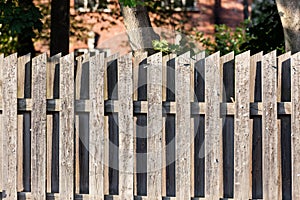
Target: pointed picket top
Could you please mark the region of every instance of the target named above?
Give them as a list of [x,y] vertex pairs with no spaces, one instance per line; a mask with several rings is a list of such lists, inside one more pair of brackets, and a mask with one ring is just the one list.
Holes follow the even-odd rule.
[[3,98],[2,123],[3,129],[2,134],[3,144],[3,162],[2,167],[3,173],[3,188],[6,194],[6,198],[11,199],[17,199],[17,144],[17,126],[18,128],[17,119],[17,52],[4,58],[3,73]]
[[250,75],[250,51],[247,51],[241,54],[240,54],[235,57],[235,106],[234,129],[234,144],[232,144],[234,147],[234,190],[234,199],[250,199],[251,195],[251,180],[248,178],[251,177],[251,172],[252,156],[251,149],[252,145],[251,141],[250,122],[250,103],[249,105],[250,97],[250,83],[249,79]]
[[205,58],[205,100],[206,104],[205,113],[206,111],[205,120],[205,155],[198,155],[205,158],[205,169],[211,169],[205,173],[205,198],[212,199],[218,199],[222,197],[223,190],[222,183],[221,179],[219,178],[222,174],[222,158],[221,154],[222,150],[221,148],[222,146],[220,134],[222,129],[221,125],[220,110],[221,91],[220,78],[220,52],[217,52]]

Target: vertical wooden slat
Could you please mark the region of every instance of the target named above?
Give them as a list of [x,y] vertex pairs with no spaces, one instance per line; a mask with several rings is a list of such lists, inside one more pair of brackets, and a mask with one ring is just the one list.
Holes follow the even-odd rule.
[[300,145],[299,147],[300,139],[300,122],[299,124],[300,118],[300,53],[299,53],[292,55],[291,67],[292,65],[291,74],[292,72],[291,81],[292,85],[291,86],[291,98],[292,106],[291,125],[292,123],[291,130],[291,145],[292,173],[292,199],[300,199],[300,156],[299,158],[300,152]]
[[104,150],[104,78],[103,80],[105,68],[104,63],[104,53],[101,54],[97,54],[90,58],[90,95],[91,107],[89,127],[90,127],[89,148],[89,162],[90,162],[89,166],[90,170],[89,175],[89,194],[91,195],[90,199],[99,200],[104,200],[103,187],[103,177],[104,173],[103,170],[104,166],[103,162]]
[[190,59],[190,53],[188,52],[180,56],[175,59],[175,81],[176,87],[175,91],[176,105],[176,136],[175,140],[176,146],[176,193],[176,199],[181,200],[188,200],[191,198],[190,189],[190,166],[191,162],[190,153],[190,146],[191,140],[190,136],[191,124],[190,94],[191,90],[190,81],[191,64]]
[[[4,58],[4,54],[0,54],[0,102],[2,105],[3,107],[3,94],[2,96],[3,90],[3,72]],[[4,161],[3,144],[4,134],[2,131],[0,134],[0,160]],[[3,170],[3,162],[0,162],[0,192],[2,192],[3,188],[3,181],[4,183],[3,175],[4,171]],[[3,130],[3,125],[2,127],[3,122],[3,118],[2,115],[4,114],[1,114],[0,117],[0,130]]]
[[17,137],[17,54],[14,54],[4,58],[3,77],[3,134],[4,132],[3,139],[3,178],[4,182],[3,189],[5,190],[6,198],[8,200],[13,200],[17,199]]
[[64,200],[68,200],[73,199],[74,191],[74,176],[73,178],[74,170],[74,68],[74,57],[73,53],[60,58],[60,96],[61,102],[60,123],[60,127],[59,150],[59,162],[60,166],[59,171],[59,185],[60,199]]
[[132,61],[132,55],[128,54],[118,59],[118,86],[119,110],[118,116],[119,118],[119,198],[123,200],[129,200],[133,198],[133,165],[134,161],[133,138],[133,102],[132,97],[133,93],[132,86],[133,88]]
[[156,200],[161,199],[162,193],[161,194],[162,187],[161,183],[162,155],[162,135],[163,131],[162,120],[162,54],[158,53],[153,55],[147,59],[147,78],[148,82],[147,85],[147,89],[148,97],[147,95],[148,104],[147,127],[147,184],[147,194],[148,200]]
[[251,191],[251,179],[250,181],[251,173],[251,165],[252,167],[251,157],[252,153],[251,152],[250,127],[250,93],[249,91],[250,87],[250,83],[249,79],[250,75],[250,52],[248,51],[235,57],[235,67],[235,107],[234,130],[234,199],[250,199]]
[[32,103],[31,131],[31,175],[32,173],[31,182],[31,189],[32,199],[36,200],[41,199],[46,199],[46,143],[46,72],[47,58],[46,54],[42,54],[32,60]]
[[220,97],[221,93],[220,82],[220,53],[218,52],[213,54],[205,59],[205,100],[206,104],[205,113],[205,198],[213,200],[221,198],[220,191],[220,180],[221,164],[220,162],[222,159],[220,147],[221,143],[221,130],[220,107]]
[[277,118],[277,78],[276,55],[276,50],[270,53],[263,56],[262,65],[262,92],[263,110],[262,121],[263,127],[262,131],[263,139],[263,195],[264,199],[281,199],[280,186],[281,188],[280,177],[280,141],[278,133]]

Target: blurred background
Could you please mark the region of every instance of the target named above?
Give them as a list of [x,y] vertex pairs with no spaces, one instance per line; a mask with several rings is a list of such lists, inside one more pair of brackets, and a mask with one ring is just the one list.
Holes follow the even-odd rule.
[[[115,0],[11,0],[1,0],[0,7],[0,53],[7,55],[17,51],[21,55],[29,53],[35,55],[46,52],[49,56],[59,52],[65,54],[72,52],[84,52],[98,50],[124,54],[131,50],[119,2]],[[280,20],[274,0],[169,0],[155,1],[145,0],[142,6],[147,8],[152,27],[173,32],[178,32],[188,37],[188,40],[177,41],[181,46],[191,42],[201,50],[205,50],[209,53],[220,51],[222,55],[232,51],[238,53],[251,49],[252,54],[263,50],[267,52],[277,49],[284,53],[284,37]],[[154,44],[154,49],[168,52],[173,48],[162,48],[166,45],[163,39]],[[131,0],[123,0],[124,2],[129,1],[129,5]]]

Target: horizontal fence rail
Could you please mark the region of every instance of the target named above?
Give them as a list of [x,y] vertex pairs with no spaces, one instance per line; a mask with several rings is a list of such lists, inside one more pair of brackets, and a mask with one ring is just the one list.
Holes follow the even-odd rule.
[[289,53],[277,56],[275,51],[265,54],[259,53],[252,56],[249,51],[235,56],[233,52],[220,57],[219,52],[208,56],[203,52],[191,57],[190,52],[177,56],[172,54],[164,56],[160,53],[149,56],[133,57],[131,53],[120,57],[118,54],[107,57],[103,53],[85,54],[75,58],[73,53],[65,56],[58,54],[49,59],[44,53],[32,59],[29,54],[19,58],[16,53],[6,57],[0,54],[0,125],[2,131],[0,135],[0,199],[8,200],[25,199],[59,199],[128,200],[135,199],[159,200],[157,199],[202,200],[233,199],[238,200],[261,199],[300,199],[300,52],[293,55]]

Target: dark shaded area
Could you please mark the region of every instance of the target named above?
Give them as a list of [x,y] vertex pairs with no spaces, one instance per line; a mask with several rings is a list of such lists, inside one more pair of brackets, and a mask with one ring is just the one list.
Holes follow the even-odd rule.
[[[118,114],[116,113],[109,113],[108,115],[109,131],[109,194],[112,195],[118,195],[119,191],[119,169],[118,171],[119,163],[119,153],[118,149],[119,145],[119,137],[118,118]],[[118,69],[117,60],[114,60],[107,63],[108,67],[107,69],[108,97],[109,100],[117,100],[118,98],[118,89],[117,85],[118,81]]]
[[[136,115],[136,150],[137,156],[136,160],[137,166],[137,172],[136,176],[137,180],[137,195],[146,196],[147,194],[147,139],[147,115],[145,114],[138,114],[140,115]],[[147,101],[147,68],[145,68],[143,64],[145,64],[147,60],[143,60],[139,65],[138,75],[138,88],[134,88],[138,93],[138,101]]]
[[50,55],[52,56],[58,53],[62,53],[63,56],[68,54],[69,52],[69,46],[70,24],[70,1],[68,0],[52,0],[51,3],[51,23],[50,44]]

